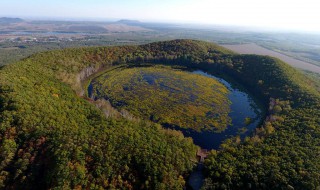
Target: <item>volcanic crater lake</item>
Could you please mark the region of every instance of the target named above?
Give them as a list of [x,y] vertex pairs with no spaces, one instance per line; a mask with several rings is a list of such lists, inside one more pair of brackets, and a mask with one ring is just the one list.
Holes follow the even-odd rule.
[[193,71],[193,73],[216,79],[223,84],[229,89],[228,97],[231,102],[231,111],[229,114],[232,120],[231,124],[225,130],[221,132],[201,131],[200,132],[192,130],[180,128],[174,128],[181,131],[187,137],[191,137],[196,145],[200,146],[201,148],[210,150],[213,149],[218,149],[222,142],[227,139],[239,135],[243,138],[251,134],[264,118],[265,114],[262,103],[258,100],[249,94],[242,86],[238,84],[234,85],[221,78],[212,75],[200,70],[196,70],[198,71]]
[[[219,149],[220,144],[227,139],[238,135],[242,138],[251,134],[260,123],[265,115],[263,107],[261,103],[247,92],[241,85],[234,83],[230,83],[223,79],[200,70],[192,71],[179,71],[178,76],[171,78],[174,73],[168,70],[162,70],[156,67],[149,73],[145,67],[140,67],[129,70],[133,68],[123,68],[119,70],[108,72],[92,80],[87,91],[90,96],[94,92],[103,92],[99,98],[104,98],[108,100],[115,106],[123,104],[132,104],[130,112],[134,113],[147,112],[152,112],[150,119],[154,121],[158,117],[162,118],[161,112],[158,116],[152,115],[161,111],[168,115],[173,115],[175,116],[164,121],[174,121],[179,117],[187,117],[193,114],[203,115],[203,113],[215,113],[209,116],[215,119],[216,115],[220,116],[221,122],[225,127],[218,130],[207,130],[207,128],[189,128],[181,126],[175,124],[171,125],[163,121],[165,127],[181,131],[187,137],[191,137],[196,145],[200,146],[203,149]],[[196,87],[193,80],[198,80],[199,76],[204,77],[199,80],[213,79],[220,84],[211,83],[219,93],[211,93],[202,96],[201,88],[189,88],[190,85]],[[168,101],[181,101],[177,107],[172,107],[166,108]],[[188,124],[188,121],[199,121],[199,126],[204,123],[204,118],[192,118],[192,120],[187,120],[183,124]],[[179,81],[175,84],[168,86],[162,81],[169,80],[177,80]],[[198,99],[203,100],[203,102],[198,102],[194,105],[183,106],[189,102]],[[184,81],[184,73],[191,73],[193,77]],[[167,92],[166,96],[154,96],[154,94],[162,94],[163,90]],[[145,99],[156,99],[154,103],[145,102]],[[214,109],[208,111],[208,105],[215,105]],[[179,96],[176,100],[169,99],[175,95]],[[158,85],[158,88],[148,88],[153,85]],[[197,106],[205,101],[206,106]],[[207,81],[203,81],[200,85],[205,86]],[[173,94],[182,89],[183,93]],[[118,77],[125,70],[124,76]],[[131,76],[131,73],[138,73],[138,75]],[[196,113],[199,110],[205,110],[204,112]],[[136,89],[135,86],[145,85]],[[208,103],[208,100],[214,102],[215,104]],[[154,104],[162,107],[152,107]],[[175,115],[179,111],[182,113]],[[156,110],[158,108],[165,110]],[[117,81],[125,81],[120,83]],[[153,94],[149,94],[152,90]],[[206,91],[209,90],[205,87]],[[162,100],[163,98],[168,100]]]

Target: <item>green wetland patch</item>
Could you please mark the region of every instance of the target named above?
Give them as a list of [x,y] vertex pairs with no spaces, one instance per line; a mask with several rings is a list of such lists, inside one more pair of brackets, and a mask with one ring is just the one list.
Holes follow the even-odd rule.
[[89,96],[95,99],[104,99],[108,101],[117,109],[121,112],[128,112],[136,117],[153,121],[161,124],[165,127],[181,131],[187,137],[191,137],[196,145],[206,149],[218,149],[221,143],[228,138],[239,135],[242,137],[249,135],[259,124],[264,114],[256,102],[241,85],[235,83],[234,85],[218,77],[211,75],[200,70],[193,71],[178,67],[172,67],[160,65],[155,66],[145,65],[140,67],[134,66],[113,68],[94,78],[89,86],[88,91]]
[[231,122],[229,115],[231,103],[228,98],[229,90],[221,83],[215,79],[184,71],[171,69],[170,67],[157,66],[155,67],[145,67],[123,68],[112,70],[103,74],[92,81],[94,98],[104,98],[109,101],[114,106],[119,109],[125,109],[135,116],[154,121],[159,123],[197,130],[224,130]]

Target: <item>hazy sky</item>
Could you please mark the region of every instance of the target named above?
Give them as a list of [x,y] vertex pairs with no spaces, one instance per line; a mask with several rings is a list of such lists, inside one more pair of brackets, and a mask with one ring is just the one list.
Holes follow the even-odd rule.
[[143,21],[163,21],[192,23],[211,24],[237,25],[271,27],[303,30],[316,31],[320,31],[320,0],[50,0],[0,0],[0,16],[38,17],[71,18],[85,18],[92,19],[94,18],[119,19],[123,18],[128,19],[137,19]]

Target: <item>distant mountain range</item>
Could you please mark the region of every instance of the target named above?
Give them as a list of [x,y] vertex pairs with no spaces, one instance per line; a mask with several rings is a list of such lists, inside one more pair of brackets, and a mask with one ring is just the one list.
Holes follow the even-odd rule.
[[24,20],[20,18],[13,18],[5,17],[1,17],[0,19],[0,23],[13,23],[24,22]]
[[122,19],[116,22],[118,23],[130,25],[137,25],[141,24],[141,22],[137,20]]

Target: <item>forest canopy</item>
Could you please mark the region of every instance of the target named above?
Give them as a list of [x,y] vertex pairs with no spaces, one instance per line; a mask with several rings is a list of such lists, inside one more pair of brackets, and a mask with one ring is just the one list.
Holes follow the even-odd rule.
[[121,117],[105,117],[104,113],[95,106],[95,102],[86,98],[85,88],[90,77],[111,68],[121,65],[134,65],[141,63],[174,65],[200,69],[215,74],[222,74],[237,80],[264,102],[270,114],[252,136],[242,140],[231,138],[221,145],[221,149],[211,151],[205,163],[206,177],[204,189],[265,189],[269,188],[284,189],[315,189],[320,187],[320,163],[319,159],[320,129],[320,96],[313,81],[305,77],[298,71],[277,59],[265,56],[249,55],[237,55],[212,43],[190,40],[174,40],[138,46],[79,48],[52,51],[35,54],[17,63],[0,68],[0,188],[11,189],[96,189],[178,189],[184,188],[186,178],[196,163],[196,154],[198,147],[193,144],[192,139],[184,138],[180,132],[163,129],[160,125],[144,120],[131,120]]

